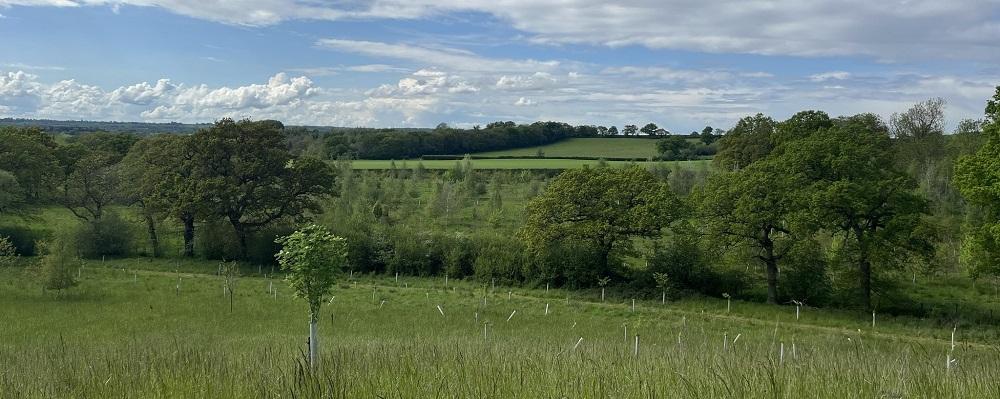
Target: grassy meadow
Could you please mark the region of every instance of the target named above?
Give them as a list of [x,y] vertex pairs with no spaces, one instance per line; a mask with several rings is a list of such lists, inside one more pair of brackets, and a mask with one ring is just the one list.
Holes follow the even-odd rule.
[[643,138],[571,138],[547,145],[506,150],[477,153],[471,155],[489,157],[514,156],[535,157],[540,149],[546,157],[565,157],[626,158],[645,159],[657,157],[659,153],[656,146],[658,140]]
[[30,280],[28,266],[0,270],[0,305],[6,322],[0,325],[0,391],[4,397],[194,397],[217,398],[278,397],[790,397],[997,397],[1000,393],[1000,357],[989,330],[957,330],[953,350],[950,328],[921,325],[903,319],[880,318],[873,329],[868,318],[850,313],[803,308],[797,321],[795,307],[734,302],[728,312],[726,300],[693,298],[680,301],[638,300],[633,311],[631,298],[611,292],[602,304],[599,292],[493,287],[488,283],[411,277],[343,275],[321,318],[322,368],[312,373],[304,363],[307,310],[269,270],[246,266],[229,298],[214,261],[132,259],[85,262],[79,272],[81,285],[63,294],[44,292]]

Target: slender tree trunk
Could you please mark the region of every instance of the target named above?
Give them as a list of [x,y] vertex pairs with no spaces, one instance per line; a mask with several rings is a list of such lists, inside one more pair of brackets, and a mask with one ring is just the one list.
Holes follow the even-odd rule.
[[144,210],[143,215],[145,219],[147,226],[149,244],[151,248],[153,257],[160,257],[161,255],[157,232],[156,227],[155,219],[150,211]]
[[193,215],[186,215],[181,218],[184,225],[184,234],[183,232],[184,244],[183,255],[186,257],[194,257],[194,245],[195,225],[195,221]]

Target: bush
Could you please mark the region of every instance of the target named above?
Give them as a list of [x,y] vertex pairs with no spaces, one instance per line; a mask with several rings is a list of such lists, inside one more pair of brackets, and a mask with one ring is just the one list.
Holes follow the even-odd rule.
[[605,267],[601,261],[601,257],[593,247],[584,242],[564,240],[558,243],[553,243],[542,251],[533,262],[526,262],[523,273],[528,281],[532,281],[537,284],[552,283],[556,286],[565,286],[571,288],[582,288],[594,286],[600,278],[606,275],[603,271]]
[[94,259],[106,256],[120,257],[128,255],[132,247],[133,241],[132,227],[116,213],[107,212],[101,219],[82,223],[73,232],[72,241],[81,257]]
[[11,241],[6,237],[0,235],[0,268],[13,266],[16,262],[17,258],[17,253],[16,249]]
[[73,287],[78,284],[74,277],[74,273],[81,265],[75,246],[75,235],[58,237],[54,240],[41,245],[44,255],[39,266],[38,275],[43,286],[46,289],[59,291]]
[[477,249],[473,266],[475,277],[481,281],[490,281],[495,279],[499,282],[507,284],[516,284],[524,281],[522,273],[523,266],[526,262],[525,255],[526,249],[523,243],[516,239],[498,235],[479,237],[476,245]]
[[804,302],[812,306],[823,306],[829,302],[832,289],[829,278],[826,272],[827,264],[821,247],[815,241],[800,241],[783,258],[784,265],[779,276],[779,291],[785,299],[790,299]]
[[20,226],[4,226],[0,228],[0,236],[6,237],[15,249],[17,254],[21,256],[33,256],[38,255],[37,242],[45,240],[49,237],[50,233],[34,230]]
[[195,239],[195,243],[197,250],[205,259],[220,260],[230,260],[239,258],[240,254],[239,243],[238,239],[231,225],[222,219],[211,220],[204,223],[196,229]]
[[665,273],[669,278],[674,289],[691,292],[695,292],[710,296],[717,297],[724,293],[735,295],[744,288],[742,276],[737,273],[726,273],[710,268],[708,256],[700,247],[697,237],[693,234],[676,234],[662,241],[655,244],[652,254],[648,258],[648,268],[642,273],[635,277],[635,284],[644,286],[647,290],[657,288],[654,273]]

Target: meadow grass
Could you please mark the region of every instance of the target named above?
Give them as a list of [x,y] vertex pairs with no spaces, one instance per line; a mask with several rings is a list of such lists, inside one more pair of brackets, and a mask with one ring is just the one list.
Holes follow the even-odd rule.
[[591,157],[648,159],[659,155],[656,145],[658,140],[654,139],[624,138],[571,138],[547,145],[506,150],[477,153],[472,155],[493,157],[504,156],[520,156],[531,157],[536,156],[539,150],[543,151],[546,157]]
[[[0,300],[4,322],[0,326],[0,397],[201,397],[210,398],[283,397],[783,397],[997,397],[1000,393],[1000,357],[985,327],[974,333],[959,329],[957,346],[951,351],[950,330],[884,317],[873,330],[863,316],[808,308],[796,322],[793,307],[735,302],[729,314],[723,300],[705,298],[666,302],[639,300],[633,313],[630,298],[612,295],[603,303],[591,292],[496,287],[479,282],[407,277],[354,275],[354,281],[344,277],[321,314],[321,368],[314,372],[305,367],[306,304],[290,296],[286,286],[267,271],[246,267],[234,291],[232,312],[221,277],[214,275],[218,262],[130,259],[87,262],[80,273],[81,286],[64,293],[43,292],[23,266],[0,271]],[[948,355],[957,361],[946,367]]]

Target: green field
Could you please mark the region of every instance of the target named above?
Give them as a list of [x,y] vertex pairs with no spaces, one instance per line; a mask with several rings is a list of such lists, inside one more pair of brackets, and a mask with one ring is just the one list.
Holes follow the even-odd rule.
[[[580,168],[587,166],[593,167],[599,165],[600,161],[592,160],[550,159],[480,159],[471,161],[475,169],[501,169],[512,170],[517,169],[554,170]],[[355,160],[351,162],[354,169],[389,169],[393,163],[399,169],[411,169],[421,162],[426,169],[451,169],[460,161],[452,160],[409,160],[401,161],[379,160]],[[674,161],[662,162],[663,165],[669,166],[675,164],[685,167],[699,167],[703,165],[707,167],[710,161],[704,160],[697,161]],[[626,161],[607,161],[608,165],[619,166],[633,163]],[[640,165],[656,164],[658,162],[634,162]]]
[[[138,259],[88,263],[79,271],[81,285],[61,295],[39,289],[23,266],[0,270],[0,304],[5,322],[0,325],[0,396],[35,398],[63,397],[210,398],[289,397],[646,397],[754,397],[807,398],[996,397],[1000,391],[1000,359],[997,355],[996,330],[957,330],[955,350],[950,350],[951,327],[891,318],[880,319],[874,329],[865,315],[805,308],[797,321],[794,307],[734,302],[729,312],[725,300],[695,298],[661,304],[659,300],[639,300],[633,312],[631,298],[611,291],[603,304],[597,292],[510,288],[465,281],[403,277],[345,276],[321,314],[321,369],[310,373],[304,362],[307,315],[305,303],[292,297],[281,280],[259,276],[256,268],[247,266],[230,303],[214,262]],[[949,352],[956,361],[946,367]]]
[[621,138],[572,138],[543,146],[522,148],[508,150],[477,153],[471,155],[492,157],[507,156],[528,156],[533,157],[537,155],[539,150],[543,151],[546,157],[568,157],[623,158],[646,159],[655,157],[659,154],[656,148],[657,139]]

